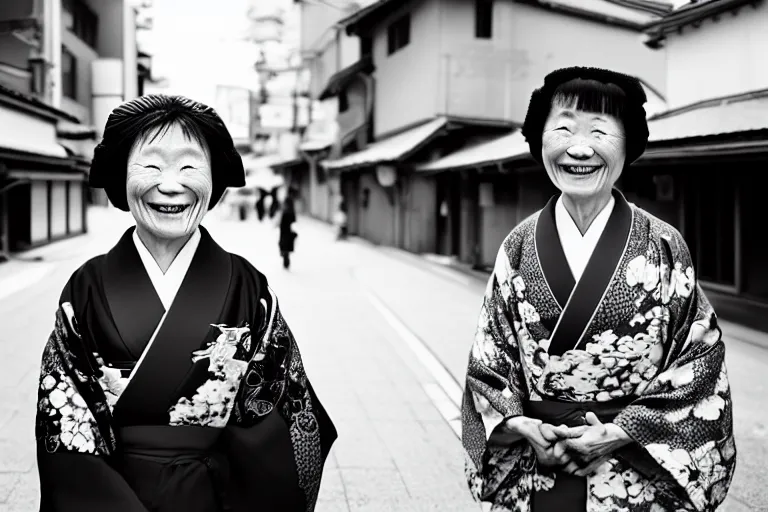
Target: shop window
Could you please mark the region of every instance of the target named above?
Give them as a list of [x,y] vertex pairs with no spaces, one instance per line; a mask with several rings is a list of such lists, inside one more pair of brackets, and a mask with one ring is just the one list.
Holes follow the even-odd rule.
[[493,0],[475,0],[475,37],[479,39],[492,39],[493,14]]
[[410,14],[405,14],[390,24],[388,31],[388,54],[390,55],[398,51],[409,44],[410,40],[410,31],[411,25]]
[[63,96],[77,100],[77,60],[75,57],[66,47],[62,46],[61,51],[61,69],[62,91]]
[[735,258],[736,236],[735,228],[736,188],[733,178],[711,172],[700,175],[690,186],[686,199],[685,224],[685,236],[693,257],[698,276],[702,280],[725,286],[735,286]]

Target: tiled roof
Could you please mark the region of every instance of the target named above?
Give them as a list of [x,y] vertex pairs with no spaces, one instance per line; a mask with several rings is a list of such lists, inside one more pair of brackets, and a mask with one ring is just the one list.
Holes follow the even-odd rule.
[[609,22],[617,22],[623,24],[631,25],[639,28],[660,20],[662,16],[659,12],[653,12],[649,10],[637,8],[625,3],[620,3],[607,0],[539,0],[538,3],[549,6],[553,8],[585,15],[597,16]]
[[645,32],[656,38],[662,38],[664,34],[677,30],[679,27],[699,21],[709,17],[719,15],[749,4],[755,4],[757,0],[696,0],[689,2],[676,1],[674,4],[674,10],[659,20],[649,25]]
[[669,111],[649,119],[650,143],[657,142],[740,133],[763,130],[768,130],[768,89],[731,97],[700,102],[690,106]]
[[459,150],[435,161],[417,167],[418,171],[431,172],[480,167],[486,165],[506,162],[511,160],[530,156],[529,146],[519,130],[509,134]]
[[[531,4],[577,14],[584,15],[610,23],[614,22],[639,28],[660,20],[663,14],[671,9],[668,2],[661,0],[514,0],[522,3]],[[348,35],[355,34],[361,24],[379,19],[400,6],[406,4],[410,0],[380,0],[370,4],[354,13],[339,21],[339,25],[345,27]]]
[[373,143],[361,151],[355,152],[336,160],[328,160],[321,162],[322,166],[330,170],[342,170],[388,162],[395,162],[406,158],[437,136],[449,121],[443,117],[439,117],[430,121],[401,133]]
[[58,119],[64,119],[76,123],[81,122],[77,118],[63,111],[45,103],[34,97],[20,92],[0,84],[0,102],[6,102],[13,103],[28,110],[53,116]]

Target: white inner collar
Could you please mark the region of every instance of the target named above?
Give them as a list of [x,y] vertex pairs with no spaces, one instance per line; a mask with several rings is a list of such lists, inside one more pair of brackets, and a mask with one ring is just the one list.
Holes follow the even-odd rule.
[[169,310],[188,271],[201,239],[200,229],[197,228],[175,258],[165,273],[163,273],[156,261],[139,237],[135,228],[132,237],[139,255],[150,279],[166,311]]
[[558,199],[555,206],[555,221],[560,241],[567,261],[576,282],[580,279],[606,226],[615,205],[615,199],[612,194],[610,199],[604,208],[600,211],[587,230],[583,235],[566,209],[561,195]]

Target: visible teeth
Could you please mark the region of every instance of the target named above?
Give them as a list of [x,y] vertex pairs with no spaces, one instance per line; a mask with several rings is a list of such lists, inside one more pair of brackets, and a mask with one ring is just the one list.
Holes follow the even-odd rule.
[[588,174],[598,169],[598,167],[590,166],[564,166],[565,170],[568,172],[576,174]]
[[153,205],[154,209],[163,213],[180,213],[186,209],[186,205]]

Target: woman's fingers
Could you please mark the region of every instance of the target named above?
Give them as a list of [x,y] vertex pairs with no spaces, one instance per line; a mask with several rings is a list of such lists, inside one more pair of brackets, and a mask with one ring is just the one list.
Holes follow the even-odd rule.
[[604,456],[600,457],[593,461],[585,467],[578,470],[574,473],[575,476],[586,477],[592,475],[609,457]]
[[551,443],[555,442],[559,440],[559,436],[556,434],[555,429],[551,424],[545,423],[539,424],[539,429],[542,436],[546,440]]
[[574,474],[581,469],[575,462],[572,461],[568,463],[563,467],[563,471],[570,474]]

